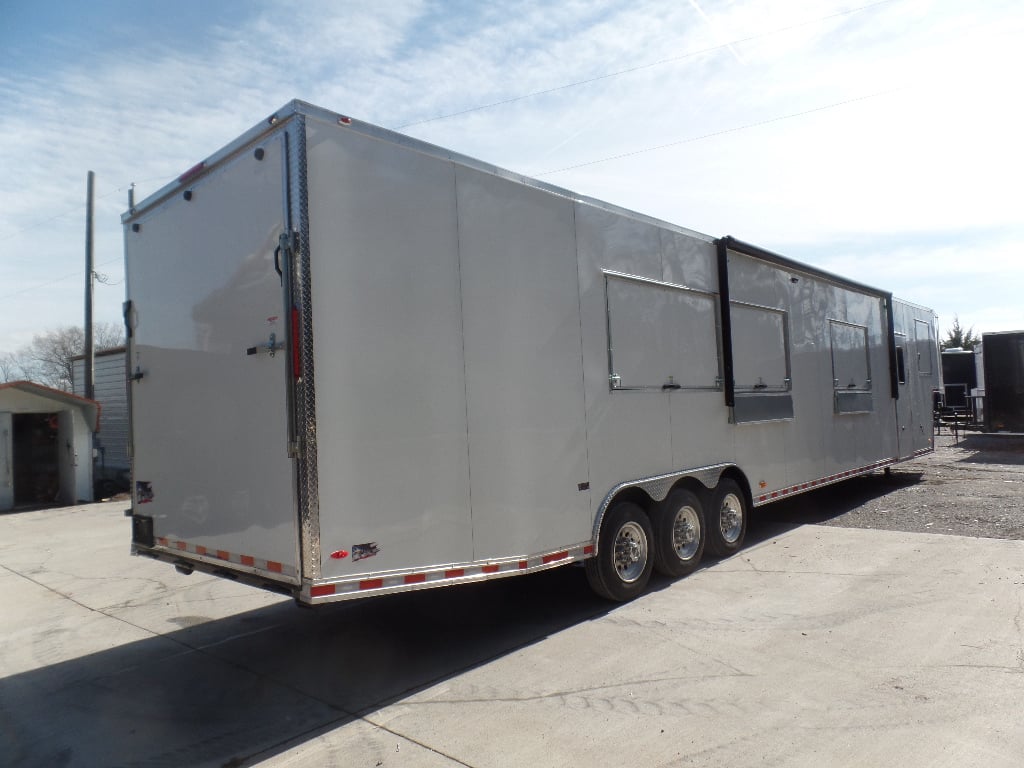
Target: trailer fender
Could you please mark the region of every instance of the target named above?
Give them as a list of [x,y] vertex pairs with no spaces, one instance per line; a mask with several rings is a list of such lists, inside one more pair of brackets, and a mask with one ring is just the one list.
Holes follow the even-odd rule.
[[604,498],[596,514],[593,528],[594,554],[596,555],[600,546],[600,533],[602,524],[608,511],[615,502],[626,500],[637,502],[636,495],[642,494],[650,501],[640,506],[648,507],[650,502],[661,503],[681,480],[693,479],[709,492],[717,486],[721,476],[727,472],[743,486],[746,482],[742,473],[734,463],[720,463],[621,483],[610,490]]

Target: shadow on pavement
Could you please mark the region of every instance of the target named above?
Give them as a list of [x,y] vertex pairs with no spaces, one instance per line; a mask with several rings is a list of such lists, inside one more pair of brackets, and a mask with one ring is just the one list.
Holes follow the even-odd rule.
[[[608,611],[613,606],[590,593],[582,568],[566,567],[526,577],[402,594],[302,611],[289,601],[212,622],[198,616],[179,618],[186,628],[68,661],[59,662],[0,680],[0,737],[4,743],[0,765],[29,766],[243,766],[256,756],[261,760],[420,690]],[[83,621],[101,631],[111,620],[98,615]]]

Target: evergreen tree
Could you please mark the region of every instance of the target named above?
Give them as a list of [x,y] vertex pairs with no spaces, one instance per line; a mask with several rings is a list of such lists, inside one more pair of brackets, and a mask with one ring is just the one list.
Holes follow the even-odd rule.
[[952,327],[947,333],[946,337],[941,343],[941,349],[960,348],[967,350],[973,350],[977,344],[981,341],[980,335],[975,334],[972,326],[965,331],[959,323],[958,315],[954,315]]

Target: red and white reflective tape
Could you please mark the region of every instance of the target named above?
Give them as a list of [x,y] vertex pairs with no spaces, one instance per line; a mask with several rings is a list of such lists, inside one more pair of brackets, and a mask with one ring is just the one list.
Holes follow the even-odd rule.
[[308,600],[341,599],[364,596],[368,593],[386,593],[475,581],[543,570],[587,558],[595,552],[593,543],[586,543],[551,552],[520,558],[476,563],[385,575],[368,575],[326,583],[304,585],[302,596]]
[[822,478],[798,484],[789,487],[759,495],[755,500],[755,506],[789,496],[794,495],[828,485],[889,466],[898,462],[897,458],[891,458],[858,468],[848,470]]
[[222,561],[265,572],[291,576],[297,575],[295,567],[276,561],[261,559],[250,555],[234,553],[166,537],[156,537],[156,544],[169,549],[187,553],[201,557],[210,562]]

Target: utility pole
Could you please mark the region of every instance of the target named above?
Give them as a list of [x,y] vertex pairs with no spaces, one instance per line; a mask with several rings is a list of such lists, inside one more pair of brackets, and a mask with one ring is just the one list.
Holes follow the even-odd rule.
[[95,359],[93,337],[93,299],[94,277],[93,235],[94,181],[95,173],[90,170],[87,177],[86,241],[85,294],[84,349],[84,396],[89,399],[94,399],[94,367]]

